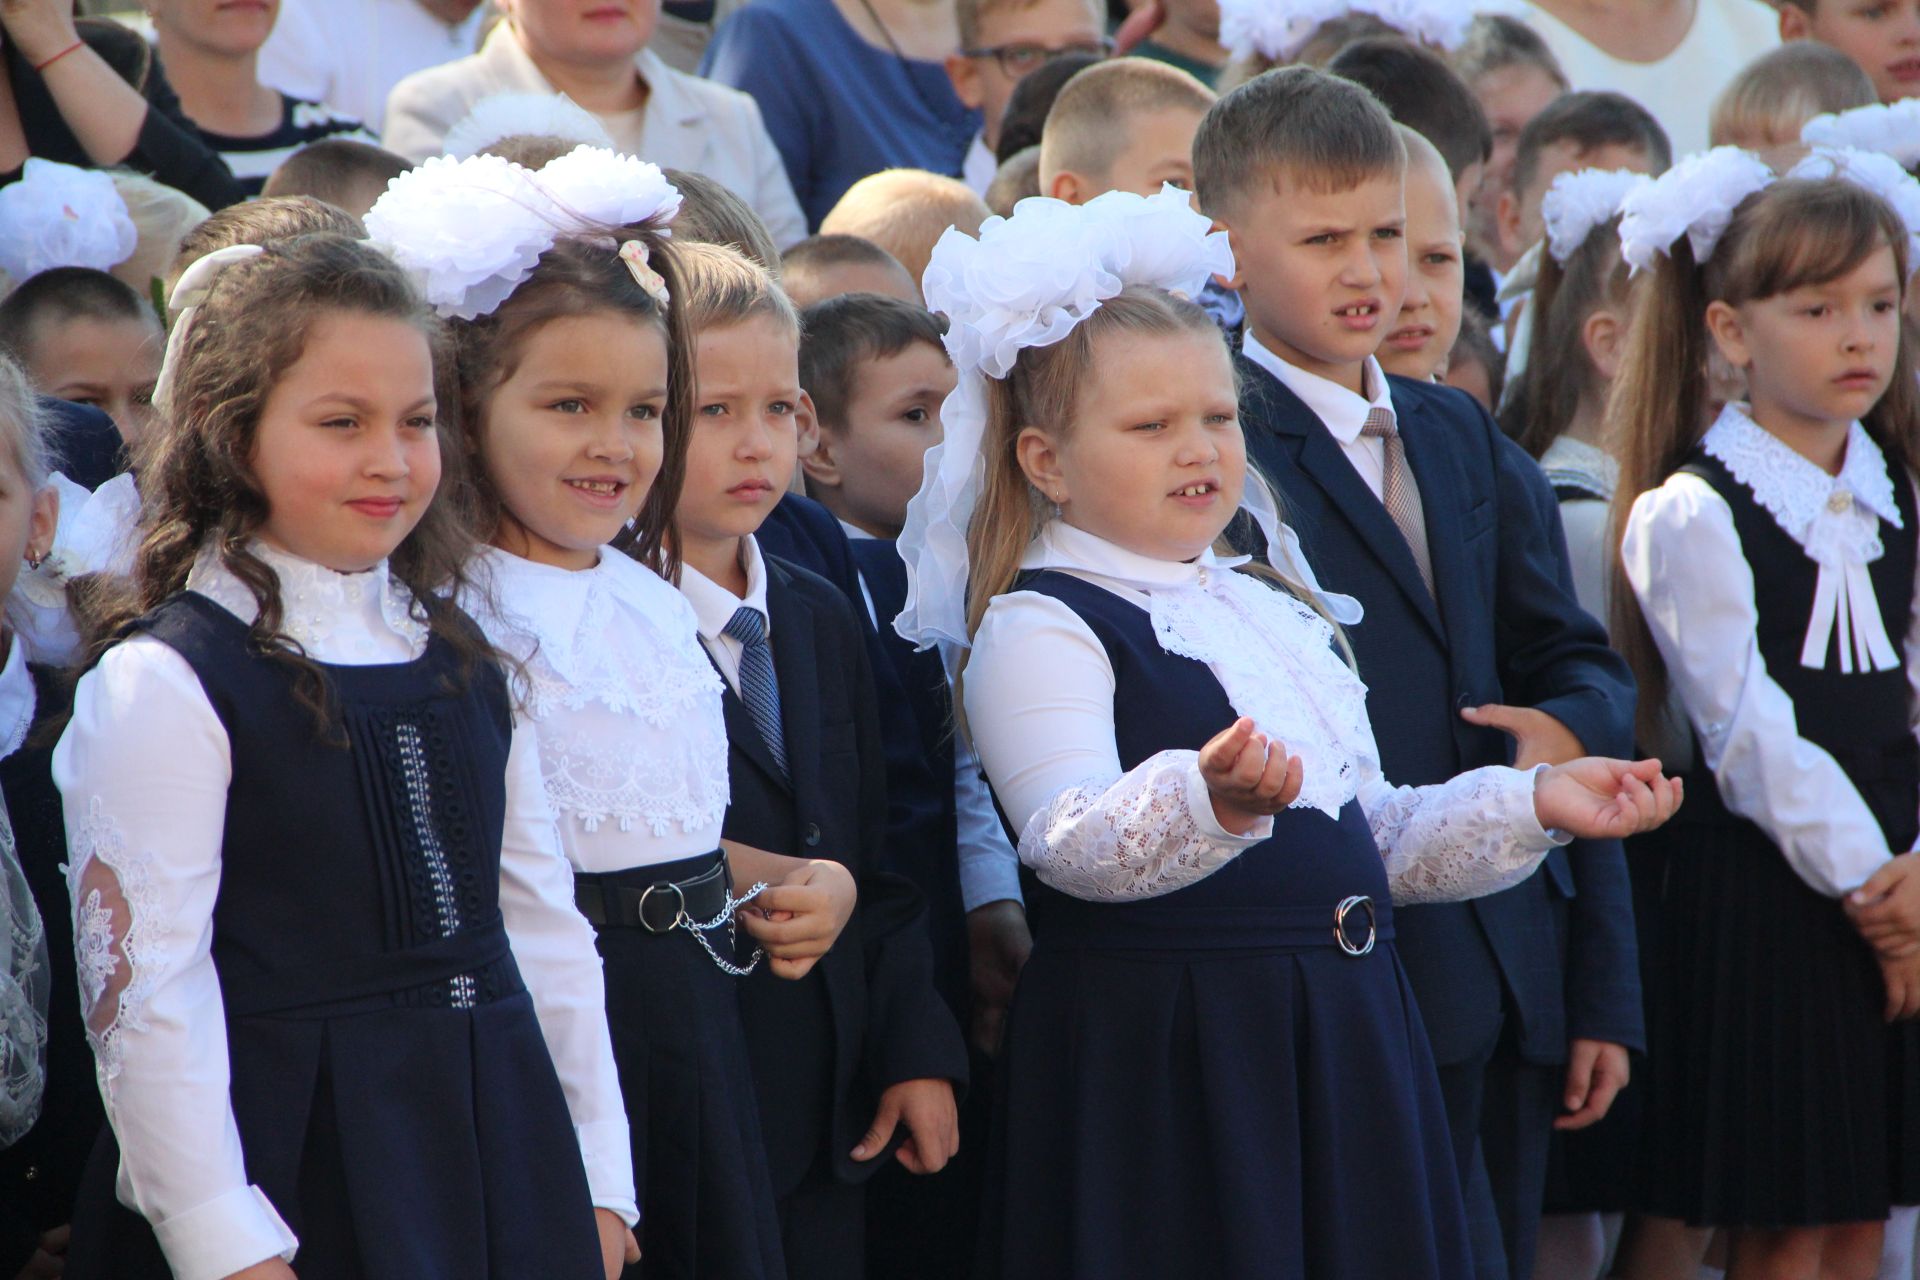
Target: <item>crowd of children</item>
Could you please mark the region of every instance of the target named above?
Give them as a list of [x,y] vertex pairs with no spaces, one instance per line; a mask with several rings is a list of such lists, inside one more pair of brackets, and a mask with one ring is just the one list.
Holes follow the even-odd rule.
[[[1216,89],[1173,58],[1107,57],[1103,20],[1084,0],[961,0],[968,109],[988,109],[958,177],[898,167],[819,199],[859,140],[815,136],[820,235],[772,235],[726,185],[624,152],[593,113],[518,95],[446,132],[447,154],[400,162],[330,137],[266,178],[266,195],[180,227],[106,176],[40,160],[0,193],[0,1275],[78,1280],[1911,1280],[1920,1217],[1920,108],[1841,2],[1788,0],[1780,23],[1802,36],[1732,75],[1707,116],[1672,130],[1632,96],[1571,80],[1534,26],[1457,6],[1222,4],[1235,48]],[[721,61],[744,64],[808,3],[770,3]],[[870,117],[873,101],[805,99],[831,121]]]

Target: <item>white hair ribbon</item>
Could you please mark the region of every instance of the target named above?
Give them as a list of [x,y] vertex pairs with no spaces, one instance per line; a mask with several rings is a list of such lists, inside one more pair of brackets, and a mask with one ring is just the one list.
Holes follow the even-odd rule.
[[1657,257],[1670,254],[1672,245],[1685,235],[1689,242],[1696,264],[1707,262],[1740,203],[1776,180],[1772,169],[1757,155],[1737,147],[1721,146],[1684,158],[1649,183],[1637,187],[1623,197],[1621,229],[1622,255],[1635,272],[1652,267]]
[[184,270],[176,283],[169,300],[169,313],[177,313],[169,330],[161,367],[153,397],[154,404],[165,414],[172,414],[171,397],[176,371],[195,312],[206,300],[220,274],[234,263],[249,260],[266,252],[261,245],[239,244],[215,250],[197,260]]

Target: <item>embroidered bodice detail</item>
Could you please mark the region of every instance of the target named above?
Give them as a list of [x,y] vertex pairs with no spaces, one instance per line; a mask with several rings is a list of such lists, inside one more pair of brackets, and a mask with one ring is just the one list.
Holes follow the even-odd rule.
[[[549,801],[561,819],[563,839],[577,867],[599,870],[676,857],[714,848],[729,796],[721,679],[700,647],[693,612],[679,592],[645,567],[608,547],[594,568],[577,572],[539,565],[494,549],[483,554],[491,600],[474,609],[492,640],[522,664],[518,692],[538,731],[542,771]],[[633,835],[674,847],[633,856]],[[611,845],[590,855],[585,846]]]
[[1803,666],[1823,670],[1836,646],[1838,671],[1892,670],[1901,663],[1880,614],[1868,567],[1884,554],[1879,522],[1903,527],[1884,453],[1857,421],[1849,429],[1845,459],[1839,475],[1830,475],[1753,421],[1742,405],[1728,404],[1705,436],[1701,447],[1753,494],[1756,501],[1820,568],[1800,659]]

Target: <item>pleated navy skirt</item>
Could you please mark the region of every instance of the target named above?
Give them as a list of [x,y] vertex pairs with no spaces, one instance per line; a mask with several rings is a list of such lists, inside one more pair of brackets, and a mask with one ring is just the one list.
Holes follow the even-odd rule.
[[[627,1269],[627,1280],[785,1280],[784,1258],[740,1010],[740,979],[724,973],[686,930],[655,934],[638,927],[596,925],[597,943],[604,965],[610,1031],[631,1133],[636,1183],[642,1214],[642,1263]],[[643,886],[662,880],[683,881],[710,870],[720,855],[710,854],[602,877]],[[724,930],[708,936],[722,955],[732,960]]]
[[[1242,1277],[1251,1280],[1463,1280],[1472,1273],[1453,1154],[1427,1039],[1397,955],[1379,859],[1355,804],[1334,824],[1315,814],[1281,816],[1291,832],[1332,836],[1346,851],[1281,838],[1262,844],[1195,886],[1146,902],[1097,905],[1039,888],[1029,899],[1036,944],[1013,999],[1003,1051],[980,1271],[1009,1280],[1164,1280],[1168,1277]],[[1351,956],[1334,943],[1333,909],[1342,880],[1374,895],[1379,937],[1370,955]],[[1349,916],[1349,935],[1356,944],[1367,934],[1363,913]]]

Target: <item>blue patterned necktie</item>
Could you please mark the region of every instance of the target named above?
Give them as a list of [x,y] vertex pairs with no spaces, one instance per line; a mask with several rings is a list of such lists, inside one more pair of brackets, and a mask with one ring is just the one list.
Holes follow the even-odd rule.
[[766,621],[760,610],[743,606],[733,614],[721,633],[740,642],[742,649],[739,665],[739,694],[784,776],[788,771],[778,685],[766,635]]

